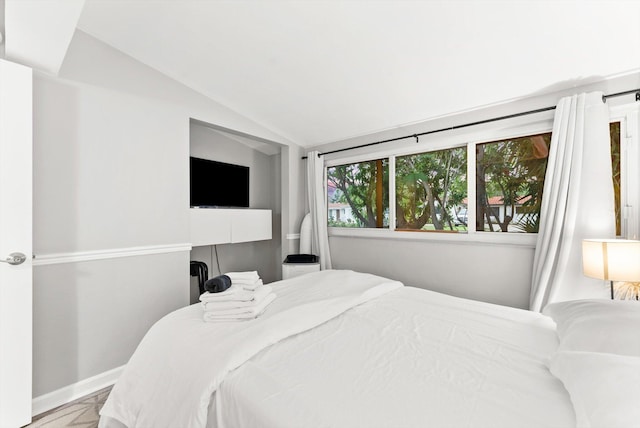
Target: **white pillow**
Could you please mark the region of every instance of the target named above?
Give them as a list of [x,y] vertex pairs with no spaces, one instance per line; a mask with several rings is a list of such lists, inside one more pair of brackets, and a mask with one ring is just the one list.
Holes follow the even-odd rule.
[[640,301],[593,299],[552,303],[546,306],[543,313],[553,318],[557,325],[557,331],[560,341],[559,350],[601,352],[640,357]]
[[602,353],[560,351],[556,353],[551,362],[550,367],[552,374],[561,380],[569,393],[574,407],[578,427],[601,428],[623,428],[640,427],[640,358]]

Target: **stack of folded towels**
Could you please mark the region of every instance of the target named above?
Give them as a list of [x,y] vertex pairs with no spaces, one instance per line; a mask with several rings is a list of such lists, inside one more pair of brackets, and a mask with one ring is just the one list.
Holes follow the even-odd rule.
[[204,321],[211,322],[222,322],[246,320],[255,318],[260,315],[276,296],[269,285],[264,285],[256,271],[248,272],[231,272],[208,280],[205,284],[205,292],[199,297],[204,309]]

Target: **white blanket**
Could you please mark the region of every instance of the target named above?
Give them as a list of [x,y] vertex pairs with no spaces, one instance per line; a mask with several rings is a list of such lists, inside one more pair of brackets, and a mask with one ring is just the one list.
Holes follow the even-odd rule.
[[377,299],[371,300],[336,317],[313,329],[287,339],[263,351],[229,374],[216,393],[217,428],[289,428],[312,427],[350,428],[570,428],[576,425],[571,401],[561,382],[550,373],[546,363],[559,345],[552,319],[537,313],[462,299],[410,287],[403,287]]
[[179,428],[205,427],[207,418],[207,409],[212,396],[228,373],[242,364],[261,350],[283,339],[315,327],[355,306],[401,287],[401,283],[377,276],[346,271],[323,271],[279,282],[272,286],[278,297],[259,318],[240,323],[219,324],[202,322],[203,312],[200,303],[174,312],[155,324],[141,342],[112,391],[100,414],[116,420],[128,427]]

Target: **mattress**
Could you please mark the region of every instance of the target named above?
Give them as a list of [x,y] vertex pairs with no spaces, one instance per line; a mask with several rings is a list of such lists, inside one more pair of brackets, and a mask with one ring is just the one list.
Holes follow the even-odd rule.
[[203,323],[198,304],[175,312],[152,329],[134,355],[106,404],[100,426],[276,427],[575,427],[574,410],[563,384],[549,372],[548,362],[559,345],[553,321],[542,314],[457,298],[402,285],[384,278],[347,271],[325,271],[271,284],[278,297],[263,316],[249,323],[221,324]]

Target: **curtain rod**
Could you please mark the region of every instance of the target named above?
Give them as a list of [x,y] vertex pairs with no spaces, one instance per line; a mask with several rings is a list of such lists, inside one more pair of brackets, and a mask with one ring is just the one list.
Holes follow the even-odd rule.
[[[483,120],[464,124],[447,127],[429,131],[374,142],[325,152],[323,153],[318,153],[318,157],[323,155],[335,153],[362,148],[380,144],[402,140],[410,138],[415,138],[417,143],[420,136],[421,136],[473,126],[499,121],[547,111],[554,110],[556,106],[542,108],[503,116]],[[635,101],[640,101],[640,88],[601,96],[604,103],[609,98],[611,98],[635,93]],[[304,156],[300,159],[307,159],[307,156]]]

